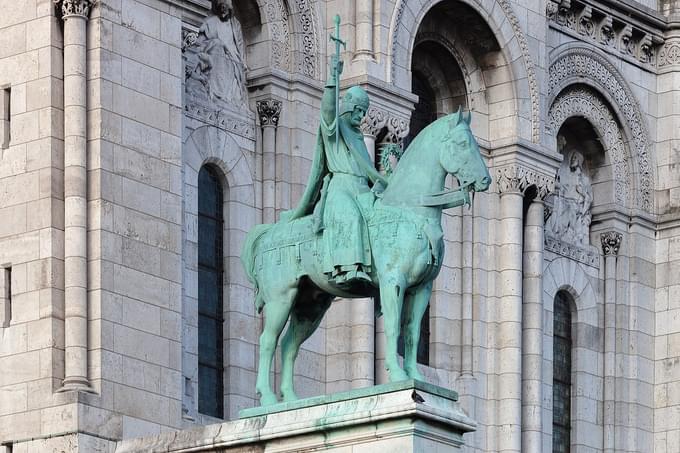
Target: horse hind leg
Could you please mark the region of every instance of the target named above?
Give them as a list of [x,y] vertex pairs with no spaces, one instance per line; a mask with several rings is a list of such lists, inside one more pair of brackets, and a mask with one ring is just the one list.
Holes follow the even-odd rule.
[[274,404],[278,402],[276,395],[272,390],[270,382],[270,375],[272,362],[280,335],[288,319],[296,294],[296,288],[289,288],[273,297],[266,297],[267,302],[264,306],[264,327],[259,342],[260,346],[258,370],[256,385],[256,390],[260,397],[260,404],[263,406]]
[[420,334],[421,321],[429,303],[432,290],[432,281],[420,286],[406,294],[406,316],[404,322],[404,369],[410,378],[420,380],[424,380],[424,378],[417,369],[417,353]]
[[324,316],[331,303],[333,296],[323,293],[307,301],[299,302],[306,294],[302,293],[298,297],[299,301],[295,306],[291,315],[291,320],[285,334],[281,344],[282,354],[282,370],[281,393],[284,401],[293,401],[298,399],[294,389],[293,379],[294,375],[294,366],[301,344],[305,341],[315,332]]

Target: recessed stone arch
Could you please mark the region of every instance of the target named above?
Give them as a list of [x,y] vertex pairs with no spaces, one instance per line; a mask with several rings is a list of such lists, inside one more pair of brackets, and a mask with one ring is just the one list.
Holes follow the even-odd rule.
[[632,92],[623,78],[612,64],[596,50],[582,46],[566,45],[555,50],[551,58],[552,63],[549,68],[549,81],[548,106],[552,106],[565,88],[574,84],[584,84],[592,87],[608,101],[623,130],[623,138],[629,143],[630,161],[632,180],[632,206],[648,212],[653,212],[653,168],[649,150],[651,145],[648,130],[639,106]]
[[[457,0],[462,4],[472,8],[481,16],[485,18],[495,37],[510,69],[515,86],[515,93],[527,93],[527,103],[515,98],[518,115],[516,127],[517,135],[531,140],[536,143],[540,141],[540,96],[535,68],[529,49],[527,40],[511,5],[508,0],[496,0],[492,2],[477,0]],[[444,0],[424,0],[420,2],[407,2],[407,0],[397,0],[392,16],[390,27],[390,41],[386,78],[390,82],[404,89],[410,89],[410,80],[409,69],[411,65],[410,59],[413,52],[415,38],[412,34],[412,30],[417,30],[427,12]]]
[[[252,288],[245,276],[239,263],[240,247],[247,233],[257,222],[257,210],[255,206],[255,188],[253,174],[246,155],[234,137],[227,132],[214,126],[202,126],[191,132],[183,143],[183,200],[182,218],[183,232],[182,255],[182,330],[183,334],[182,367],[185,386],[182,407],[184,413],[202,423],[211,420],[203,420],[197,410],[197,395],[198,291],[198,177],[200,169],[206,164],[213,167],[221,180],[224,193],[224,283],[225,355],[224,372],[227,377],[226,382],[232,382],[231,377],[240,372],[236,363],[228,360],[231,351],[242,349],[241,342],[253,348],[257,341],[256,334],[245,338],[232,338],[228,334],[232,325],[253,325],[255,317],[254,308],[250,302],[254,296]],[[225,387],[225,418],[236,417],[238,407],[230,403],[231,395],[238,393]],[[250,398],[255,403],[254,389],[252,395],[238,395],[238,398]],[[255,373],[254,365],[248,372]]]
[[610,108],[598,95],[595,91],[584,85],[575,85],[565,89],[559,94],[550,107],[546,124],[546,129],[549,135],[556,138],[558,132],[567,119],[574,117],[584,117],[593,127],[597,132],[612,167],[612,177],[614,184],[614,202],[622,207],[631,207],[631,175],[629,157],[629,152],[625,143],[619,124]]

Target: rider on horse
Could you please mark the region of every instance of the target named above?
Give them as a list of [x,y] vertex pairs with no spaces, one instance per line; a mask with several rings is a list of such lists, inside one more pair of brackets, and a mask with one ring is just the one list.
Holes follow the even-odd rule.
[[297,208],[283,216],[285,220],[292,220],[313,212],[317,231],[322,229],[327,252],[322,269],[337,285],[346,286],[359,281],[370,282],[371,255],[366,225],[358,206],[356,196],[371,191],[369,184],[373,185],[374,192],[383,190],[388,182],[374,167],[364,142],[360,126],[369,106],[368,94],[361,87],[355,86],[348,89],[340,104],[339,116],[336,112],[336,101],[337,69],[333,71],[325,87],[321,108],[321,117],[313,164],[307,187]]

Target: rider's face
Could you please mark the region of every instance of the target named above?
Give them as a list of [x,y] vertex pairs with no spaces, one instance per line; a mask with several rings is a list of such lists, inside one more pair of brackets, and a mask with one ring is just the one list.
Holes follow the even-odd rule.
[[359,127],[366,113],[366,111],[363,107],[359,106],[355,106],[351,114],[350,118],[352,126]]

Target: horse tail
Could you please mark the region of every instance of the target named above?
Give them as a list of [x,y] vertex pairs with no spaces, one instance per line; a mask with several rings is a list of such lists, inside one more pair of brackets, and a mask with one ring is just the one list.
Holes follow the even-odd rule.
[[244,268],[249,281],[254,285],[256,296],[255,303],[258,314],[264,306],[264,302],[255,273],[255,251],[258,240],[271,229],[275,225],[269,224],[260,224],[251,229],[247,236],[242,250],[241,259]]

